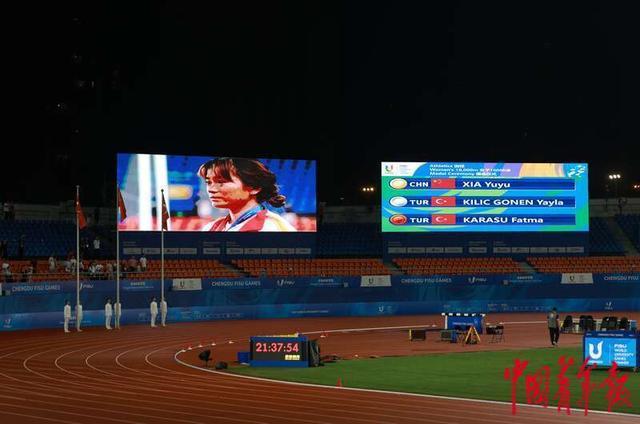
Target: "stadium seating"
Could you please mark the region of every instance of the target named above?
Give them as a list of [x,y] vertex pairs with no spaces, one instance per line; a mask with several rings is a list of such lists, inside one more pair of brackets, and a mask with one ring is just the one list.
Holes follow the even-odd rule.
[[608,256],[594,256],[590,257],[531,257],[527,258],[528,263],[536,269],[536,271],[544,273],[582,273],[586,272],[593,273],[627,273],[640,272],[640,257]]
[[[230,278],[243,276],[237,271],[229,268],[216,260],[209,259],[205,260],[165,260],[165,278]],[[160,279],[161,275],[161,261],[157,260],[149,260],[146,272],[131,272],[127,274],[127,278],[134,279]]]
[[361,257],[373,256],[378,257],[382,257],[382,242],[379,224],[345,223],[325,223],[319,229],[317,235],[317,252],[319,256],[324,257],[349,257],[348,256]]
[[76,243],[76,236],[74,224],[70,222],[31,220],[25,220],[21,221],[0,221],[0,240],[8,240],[8,257],[18,257],[18,247],[20,238],[24,236],[24,257],[47,257],[52,254],[56,256],[66,256],[70,250],[75,249]]
[[405,274],[412,275],[468,275],[520,273],[522,270],[519,264],[511,258],[502,257],[496,258],[429,258],[423,257],[421,258],[399,258],[392,260]]
[[[215,260],[165,260],[165,278],[225,278],[242,277],[241,273],[236,270],[229,268]],[[57,281],[76,280],[76,272],[65,272],[63,263],[59,261],[55,272],[50,272],[48,260],[38,260],[36,264],[35,271],[28,280],[32,282]],[[122,278],[138,280],[145,279],[161,279],[161,262],[157,260],[149,260],[146,271],[122,272]],[[14,282],[27,280],[22,271],[24,267],[29,266],[32,262],[28,260],[13,260],[9,262],[12,273],[12,278]],[[85,271],[81,273],[81,279],[109,279],[106,273],[107,265],[110,261],[115,268],[115,260],[96,260],[95,262],[102,265],[104,270],[101,275],[91,276],[87,271],[88,263],[84,263]]]
[[592,254],[624,254],[624,247],[615,237],[611,232],[605,220],[601,218],[590,218],[589,243],[589,249]]
[[636,214],[628,214],[624,215],[616,215],[616,221],[620,227],[626,235],[632,242],[636,248],[640,249],[640,215]]
[[390,270],[386,268],[380,259],[245,259],[241,260],[235,260],[231,262],[252,277],[264,276],[347,276],[370,275],[390,275]]

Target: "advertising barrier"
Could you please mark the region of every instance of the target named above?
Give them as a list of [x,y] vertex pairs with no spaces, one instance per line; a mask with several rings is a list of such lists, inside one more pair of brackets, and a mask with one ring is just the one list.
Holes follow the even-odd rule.
[[[439,314],[443,312],[480,312],[485,313],[508,312],[545,312],[555,305],[560,311],[620,311],[640,309],[640,283],[636,279],[639,274],[593,274],[593,284],[562,284],[562,274],[518,274],[514,275],[432,276],[374,276],[376,284],[362,286],[363,276],[341,277],[303,277],[212,279],[184,279],[168,280],[165,285],[167,301],[169,305],[169,321],[197,321],[223,319],[388,315],[411,314]],[[75,281],[39,283],[3,283],[5,295],[0,300],[0,325],[3,330],[56,327],[62,323],[62,309],[66,299],[74,303],[76,286]],[[121,293],[123,308],[123,324],[148,322],[150,297],[159,297],[161,282],[156,280],[130,281],[121,281]],[[82,281],[80,297],[85,311],[84,325],[104,325],[104,304],[107,297],[115,298],[115,281]]]

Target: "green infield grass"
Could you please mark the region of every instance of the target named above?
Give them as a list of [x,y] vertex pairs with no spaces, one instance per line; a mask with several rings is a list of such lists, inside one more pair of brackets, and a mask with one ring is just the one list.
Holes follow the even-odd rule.
[[[554,398],[558,392],[559,357],[574,357],[574,364],[566,371],[569,382],[571,409],[583,409],[578,402],[582,395],[581,382],[577,377],[582,360],[581,349],[575,348],[551,348],[511,351],[475,352],[425,355],[421,356],[366,358],[339,361],[315,368],[255,368],[244,366],[232,367],[230,371],[238,374],[280,380],[335,386],[340,378],[343,387],[362,388],[487,400],[511,401],[511,383],[505,379],[505,368],[513,368],[515,358],[529,362],[517,385],[517,402],[526,403],[525,375],[534,373],[547,364],[550,368],[549,405],[558,405]],[[629,376],[624,386],[629,391],[628,398],[633,407],[617,403],[612,411],[640,414],[640,375],[627,369],[619,370],[618,376]],[[589,410],[607,410],[608,404],[607,398],[608,386],[598,387],[609,375],[606,369],[596,369],[591,374],[591,383],[597,385],[590,394]]]

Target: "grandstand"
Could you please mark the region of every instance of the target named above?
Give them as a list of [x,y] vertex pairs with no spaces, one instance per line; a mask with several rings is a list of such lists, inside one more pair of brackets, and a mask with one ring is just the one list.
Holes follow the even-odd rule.
[[623,244],[616,238],[610,229],[605,219],[600,217],[594,217],[590,219],[589,242],[589,251],[593,254],[606,254],[619,255],[625,252]]
[[527,259],[537,272],[546,273],[635,273],[640,272],[640,256],[631,257],[615,256],[595,256],[591,257],[532,257]]
[[[617,224],[634,246],[639,247],[640,215],[627,214],[615,216],[615,221],[600,217],[592,217],[589,238],[590,257],[557,257],[536,257],[532,255],[520,261],[510,257],[444,257],[440,253],[418,257],[392,258],[391,262],[385,264],[381,259],[382,239],[376,223],[324,223],[317,237],[317,258],[259,259],[233,259],[224,263],[216,259],[166,259],[165,278],[213,278],[298,276],[327,276],[332,275],[349,276],[370,274],[387,275],[399,273],[410,275],[433,275],[510,274],[533,272],[551,273],[556,272],[637,272],[638,258],[620,256],[630,252],[625,252],[623,240],[611,230],[611,222]],[[0,221],[0,241],[6,240],[8,248],[4,263],[9,263],[13,281],[62,281],[74,279],[75,275],[64,270],[64,261],[75,253],[75,227],[70,221],[26,220]],[[106,279],[108,263],[115,269],[114,239],[109,225],[91,226],[81,232],[81,238],[89,245],[83,278]],[[160,278],[160,260],[150,258],[147,271],[123,272],[122,277],[136,280]],[[92,261],[102,266],[103,272],[99,275],[88,275],[88,268]],[[47,258],[51,255],[57,258],[58,270],[50,273]],[[97,235],[101,235],[101,250],[94,252],[90,242]],[[21,237],[24,244],[23,258],[19,258],[19,244]],[[30,265],[34,272],[28,277],[22,275]]]
[[285,259],[281,260],[277,259],[249,259],[245,260],[233,260],[232,263],[252,277],[267,276],[295,276],[299,277],[310,276],[318,276],[322,277],[339,276],[380,275],[387,275],[391,274],[380,259]]
[[616,221],[620,227],[626,235],[632,242],[637,249],[640,249],[640,214],[622,214],[616,216]]
[[326,223],[319,229],[317,241],[317,248],[318,256],[327,257],[382,257],[382,239],[378,223]]
[[477,258],[472,257],[468,258],[400,258],[394,259],[394,263],[406,274],[411,275],[473,275],[496,274],[513,274],[523,272],[523,270],[517,262],[511,258]]

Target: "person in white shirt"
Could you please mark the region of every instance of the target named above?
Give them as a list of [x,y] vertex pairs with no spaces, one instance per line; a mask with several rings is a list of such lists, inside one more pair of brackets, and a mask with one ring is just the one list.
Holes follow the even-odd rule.
[[166,320],[168,309],[167,303],[166,300],[162,299],[160,304],[161,320],[161,324],[164,328],[166,325]]
[[91,263],[88,270],[90,275],[90,277],[95,277],[96,272],[96,264],[95,262],[91,262]]
[[121,304],[120,302],[116,302],[114,306],[115,312],[115,327],[116,329],[120,329],[121,308]]
[[48,260],[49,268],[49,272],[56,272],[56,268],[57,268],[56,264],[56,260],[53,255],[51,255]]
[[2,274],[4,277],[4,281],[7,282],[12,282],[12,274],[10,268],[10,264],[5,262],[5,263],[2,264]]
[[144,255],[140,257],[139,262],[140,267],[143,272],[146,271],[147,267],[147,260],[145,256]]
[[101,264],[96,264],[95,269],[95,275],[97,279],[104,279],[105,275],[104,274],[104,266]]
[[158,313],[158,305],[154,296],[150,304],[150,309],[151,319],[150,323],[152,328],[156,327],[156,323],[155,325],[157,315]]
[[111,330],[112,329],[111,324],[112,314],[113,316],[113,310],[110,297],[109,299],[108,297],[106,304],[105,305],[105,326],[107,330]]
[[82,332],[81,325],[82,320],[83,316],[82,306],[79,302],[76,306],[76,326],[77,332]]
[[65,304],[63,313],[64,321],[64,330],[65,334],[70,332],[68,328],[69,322],[71,318],[71,309],[70,304],[68,300],[65,300]]

